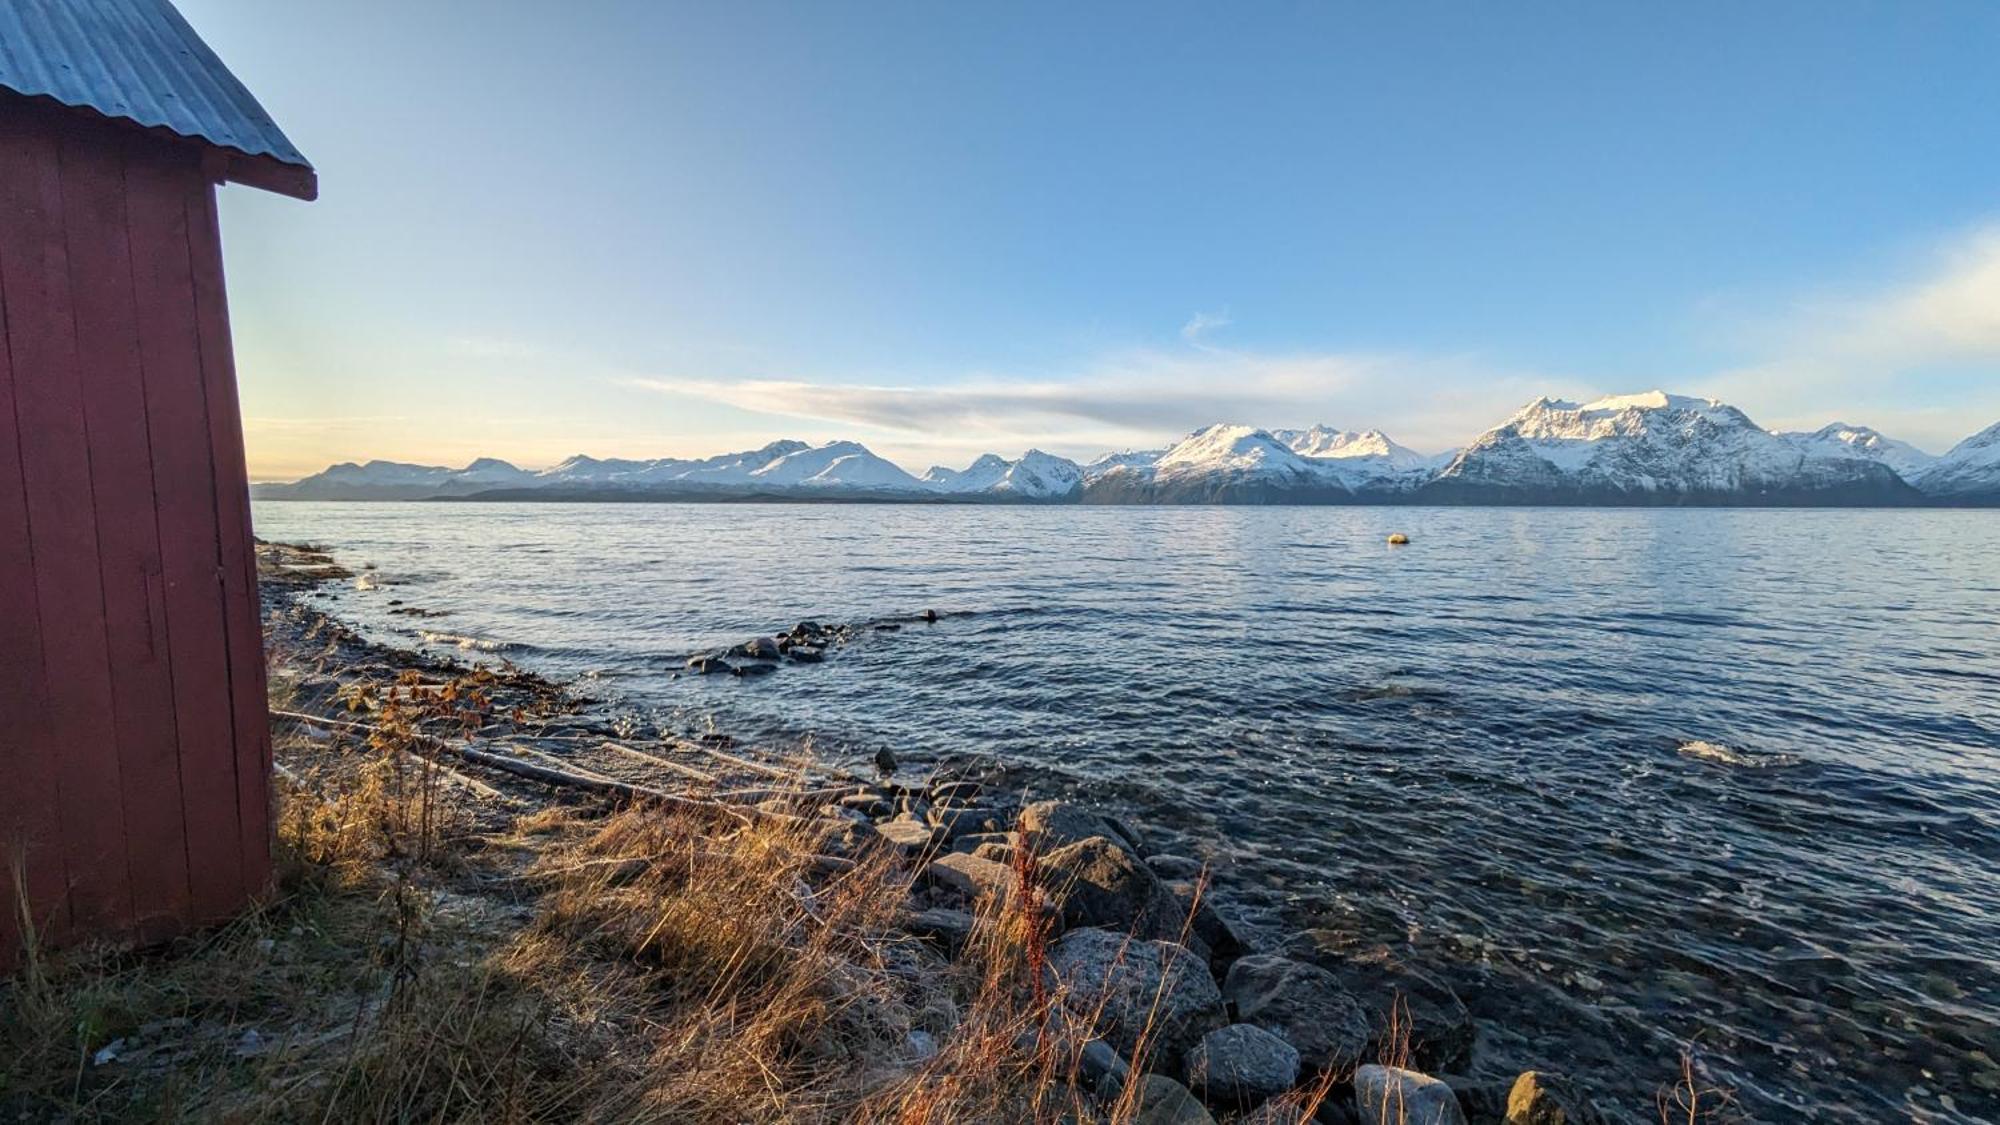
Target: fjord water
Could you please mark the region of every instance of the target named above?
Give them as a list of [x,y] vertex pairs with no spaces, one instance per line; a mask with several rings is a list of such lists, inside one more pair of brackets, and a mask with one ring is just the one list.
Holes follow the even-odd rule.
[[[1017,768],[1041,792],[1065,786],[1119,803],[1217,865],[1225,900],[1273,934],[1318,927],[1360,947],[1381,946],[1448,981],[1480,1017],[1488,1055],[1588,1075],[1624,1115],[1651,1120],[1654,1089],[1674,1076],[1684,1040],[1752,1120],[2000,1120],[2000,516],[1979,512],[1855,511],[263,503],[255,511],[260,536],[325,544],[371,580],[324,594],[333,609],[381,639],[491,651],[550,674],[589,676],[588,690],[671,728],[713,720],[725,731],[860,756],[886,745],[911,762],[977,754]],[[945,619],[861,636],[825,662],[754,680],[672,676],[687,654],[809,620],[861,622],[933,608]],[[389,614],[391,599],[449,615],[423,621]]]

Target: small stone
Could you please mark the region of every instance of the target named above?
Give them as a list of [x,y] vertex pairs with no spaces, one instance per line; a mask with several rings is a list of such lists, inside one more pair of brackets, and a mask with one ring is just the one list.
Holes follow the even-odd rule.
[[870,790],[864,790],[856,793],[849,794],[839,798],[838,803],[841,807],[858,811],[869,816],[885,815],[892,809],[886,795]]
[[1078,1069],[1081,1076],[1093,1083],[1109,1076],[1122,1082],[1129,1073],[1129,1065],[1122,1055],[1102,1038],[1094,1038],[1085,1042],[1078,1055]]
[[934,800],[941,803],[963,802],[968,803],[975,800],[981,795],[983,788],[978,782],[960,780],[937,783],[931,787],[931,795]]
[[939,1050],[939,1045],[935,1037],[928,1032],[921,1030],[911,1030],[906,1037],[906,1053],[912,1060],[923,1061],[935,1057]]
[[1356,1103],[1363,1125],[1468,1125],[1454,1092],[1445,1082],[1414,1071],[1372,1064],[1359,1067],[1355,1072],[1353,1081]]
[[1301,1063],[1299,1052],[1278,1035],[1254,1025],[1236,1024],[1208,1033],[1190,1053],[1187,1062],[1189,1085],[1212,1104],[1240,1107],[1255,1106],[1290,1089],[1298,1080]]
[[962,948],[973,932],[976,920],[969,911],[947,908],[929,908],[912,913],[903,920],[903,929],[910,934],[927,939],[943,947],[947,953],[953,953]]
[[738,655],[759,660],[777,660],[781,654],[777,640],[772,637],[757,637],[743,643],[732,650]]
[[685,666],[687,671],[700,675],[719,674],[727,674],[734,671],[734,667],[726,661],[712,655],[705,654],[689,658]]
[[1505,1125],[1581,1125],[1598,1120],[1594,1109],[1573,1083],[1562,1076],[1545,1072],[1527,1071],[1517,1077],[1506,1098]]
[[1213,1116],[1184,1086],[1162,1075],[1149,1073],[1143,1080],[1138,1098],[1138,1110],[1134,1121],[1135,1125],[1216,1125]]
[[926,852],[936,845],[939,831],[933,826],[918,818],[907,816],[898,816],[892,819],[874,825],[874,830],[892,845],[904,853],[912,855]]
[[[1016,857],[1016,850],[1013,844],[1002,841],[997,842],[989,838],[984,838],[968,852],[979,858],[1002,864],[1012,865]],[[956,842],[955,846],[977,838],[968,837]]]
[[1002,829],[1000,815],[996,810],[981,808],[952,808],[932,807],[928,813],[928,819],[943,829],[945,841],[949,842],[968,835],[996,833]]
[[925,870],[926,877],[963,895],[975,903],[1007,901],[1016,891],[1016,877],[1012,869],[1000,864],[963,853],[946,853],[933,860]]

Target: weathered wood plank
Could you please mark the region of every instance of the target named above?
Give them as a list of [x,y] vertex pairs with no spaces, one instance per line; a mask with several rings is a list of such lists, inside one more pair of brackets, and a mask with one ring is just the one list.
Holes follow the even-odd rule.
[[133,276],[128,246],[123,157],[98,131],[67,130],[59,144],[63,211],[80,384],[88,438],[126,847],[133,906],[132,931],[143,940],[160,940],[186,927],[192,917],[171,667],[166,659],[164,608],[156,590],[161,572],[145,385],[134,318]]
[[[41,630],[21,447],[16,423],[15,378],[7,321],[4,282],[7,260],[30,250],[34,244],[8,207],[0,212],[0,713],[9,717],[0,727],[0,775],[9,783],[0,787],[0,971],[4,971],[20,944],[18,885],[25,889],[37,927],[59,933],[70,924],[53,763],[49,756],[48,684],[44,676]],[[17,163],[11,132],[0,122],[0,176],[11,176]]]
[[228,641],[206,384],[202,375],[185,194],[191,168],[135,147],[127,154],[126,197],[138,336],[149,398],[149,420],[166,621],[166,649],[174,671],[175,714],[193,913],[198,920],[221,919],[241,906],[244,883]]
[[269,889],[271,874],[271,749],[261,619],[241,417],[229,327],[219,223],[213,185],[198,177],[191,180],[184,195],[203,376],[207,399],[235,731],[236,777],[244,890],[258,896]]
[[39,752],[53,755],[71,915],[76,928],[92,931],[122,929],[131,911],[102,586],[100,581],[87,422],[81,392],[64,231],[59,161],[53,136],[24,116],[0,115],[0,221],[9,227],[0,290],[4,290],[20,458],[35,560],[35,585],[50,725]]

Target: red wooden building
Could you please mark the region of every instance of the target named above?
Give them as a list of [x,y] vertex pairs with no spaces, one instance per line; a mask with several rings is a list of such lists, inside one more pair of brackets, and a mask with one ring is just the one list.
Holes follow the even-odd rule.
[[45,941],[97,936],[148,940],[231,914],[270,878],[269,739],[245,463],[225,300],[215,187],[231,181],[310,200],[317,193],[313,169],[166,0],[5,0],[0,3],[0,876],[0,965],[18,956],[25,918]]

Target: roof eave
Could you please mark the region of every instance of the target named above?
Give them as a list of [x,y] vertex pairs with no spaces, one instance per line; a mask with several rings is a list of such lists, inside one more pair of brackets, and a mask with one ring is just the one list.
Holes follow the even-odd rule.
[[268,156],[246,154],[230,148],[211,146],[205,150],[204,167],[216,181],[240,184],[307,202],[314,201],[318,195],[317,173],[310,167],[290,164]]

